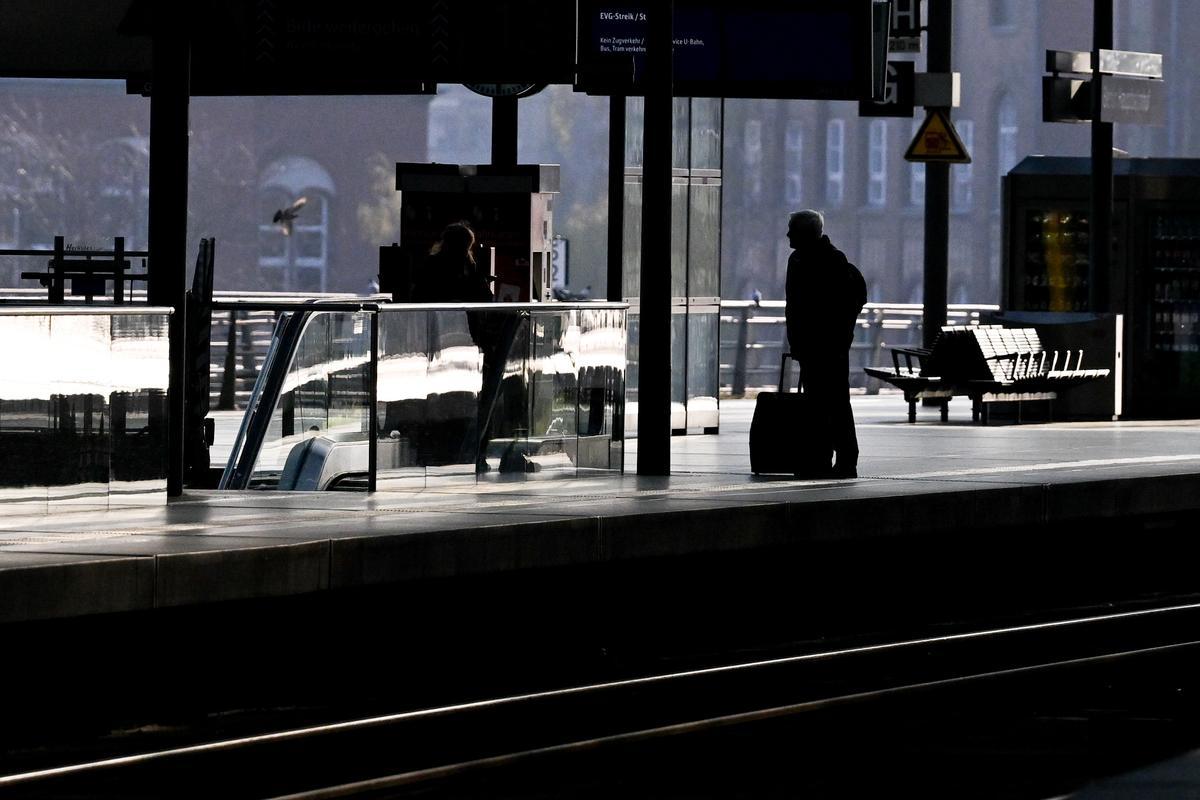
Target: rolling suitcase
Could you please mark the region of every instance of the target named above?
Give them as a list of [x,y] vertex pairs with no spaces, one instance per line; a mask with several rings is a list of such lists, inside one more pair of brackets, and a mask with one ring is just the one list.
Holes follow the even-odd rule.
[[786,473],[801,477],[828,477],[831,471],[832,447],[824,434],[825,425],[821,423],[808,395],[799,391],[793,392],[786,391],[785,382],[786,366],[791,353],[784,353],[781,362],[779,388],[778,392],[762,392],[758,395],[750,429],[750,451],[751,469],[754,474]]

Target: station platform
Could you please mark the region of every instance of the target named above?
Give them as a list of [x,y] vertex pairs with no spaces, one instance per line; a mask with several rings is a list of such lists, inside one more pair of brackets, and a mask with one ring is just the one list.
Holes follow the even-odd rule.
[[[636,440],[629,442],[625,476],[607,479],[507,481],[495,474],[469,484],[417,491],[375,493],[189,492],[163,508],[89,509],[46,515],[0,517],[0,622],[9,623],[291,596],[427,580],[748,552],[797,545],[848,544],[927,537],[962,543],[964,557],[979,560],[998,545],[980,531],[1025,531],[1028,545],[1069,530],[1076,545],[1094,520],[1140,519],[1122,545],[1120,525],[1106,535],[1107,546],[1145,547],[1146,519],[1184,518],[1200,509],[1200,421],[1093,422],[979,426],[970,422],[969,404],[951,404],[949,422],[940,422],[937,408],[923,409],[917,424],[906,423],[906,406],[898,394],[853,399],[862,453],[858,479],[813,481],[750,475],[747,439],[753,401],[723,401],[721,434],[674,438],[670,478],[636,476]],[[1172,543],[1183,536],[1175,524]]]

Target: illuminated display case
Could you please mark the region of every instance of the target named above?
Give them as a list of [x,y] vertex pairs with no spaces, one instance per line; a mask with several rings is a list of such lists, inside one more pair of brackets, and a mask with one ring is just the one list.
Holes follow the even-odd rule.
[[1090,159],[1034,156],[1024,160],[1004,178],[1005,237],[1002,305],[1009,311],[1074,314],[1111,313],[1124,314],[1123,359],[1123,389],[1125,413],[1138,417],[1185,417],[1200,414],[1200,159],[1114,159],[1113,255],[1109,274],[1098,277],[1106,284],[1109,302],[1104,308],[1092,308],[1091,301]]

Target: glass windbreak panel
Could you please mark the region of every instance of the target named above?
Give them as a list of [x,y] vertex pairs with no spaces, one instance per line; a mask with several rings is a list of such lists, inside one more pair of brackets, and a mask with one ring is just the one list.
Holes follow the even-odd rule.
[[[495,376],[504,369],[496,364],[495,354],[501,345],[491,343],[486,354],[482,344],[494,342],[503,332],[492,328],[493,321],[482,312],[444,309],[428,312],[430,359],[425,395],[424,431],[419,441],[418,458],[429,476],[468,476],[473,480],[479,459],[480,415],[485,369]],[[484,361],[487,354],[492,354],[485,367]]]
[[57,315],[51,317],[48,359],[54,378],[50,409],[53,431],[50,444],[55,464],[51,469],[48,496],[51,511],[57,505],[107,505],[111,435],[111,423],[108,405],[109,389],[111,318],[105,314]]
[[112,319],[110,398],[112,449],[109,497],[109,505],[162,505],[166,499],[166,454],[167,442],[166,407],[169,366],[168,314],[139,314],[135,315],[115,315]]
[[619,309],[583,309],[578,312],[579,330],[574,359],[578,376],[577,463],[579,470],[622,470],[623,460],[626,332],[624,311]]
[[[476,325],[481,334],[480,341],[484,343],[478,431],[478,450],[482,463],[478,465],[479,473],[523,473],[537,469],[525,458],[535,431],[532,413],[535,390],[532,384],[533,373],[531,368],[533,328],[529,312],[517,309],[482,312]],[[545,431],[553,420],[547,417],[539,421],[545,426],[535,430]]]
[[714,430],[719,426],[718,412],[719,378],[718,339],[720,308],[715,305],[706,307],[694,306],[689,308],[686,370],[687,374],[687,426],[689,430]]
[[686,364],[687,352],[687,321],[686,306],[674,306],[672,310],[672,325],[671,358],[672,368],[671,391],[671,427],[673,431],[686,430],[686,402],[687,398],[686,375],[687,371],[682,365]]
[[690,160],[692,169],[720,169],[722,164],[721,158],[722,100],[718,98],[693,98],[691,102],[691,145]]
[[377,487],[381,489],[424,487],[426,453],[434,447],[425,440],[431,433],[429,426],[430,396],[434,394],[430,373],[432,358],[432,312],[414,311],[383,312],[379,316],[379,359],[377,373]]
[[643,164],[643,155],[644,105],[644,97],[631,97],[626,99],[625,152],[625,166],[640,168]]
[[558,474],[574,474],[578,457],[577,438],[579,403],[578,363],[580,342],[579,312],[575,310],[553,311],[538,310],[531,315],[529,375],[530,417],[529,431],[523,442],[524,451],[520,453],[510,452],[505,455],[511,464],[527,473]]
[[377,486],[380,490],[429,487],[437,484],[579,475],[579,469],[619,470],[623,467],[625,330],[625,309],[562,308],[556,304],[532,308],[497,306],[463,309],[405,307],[385,308],[379,314]]
[[687,169],[689,165],[691,114],[689,98],[674,98],[673,102],[672,135],[672,167],[678,169]]
[[503,461],[508,446],[526,436],[529,429],[525,372],[528,330],[519,310],[437,309],[428,311],[398,309],[381,313],[378,403],[380,486],[402,488],[406,482],[470,478],[491,471],[508,471],[512,465]]
[[1041,311],[1086,311],[1089,306],[1089,223],[1086,212],[1066,209],[1032,209],[1025,213],[1025,232],[1026,236],[1023,285],[1018,289],[1022,294],[1023,310]]
[[640,314],[635,307],[630,309],[627,315],[626,375],[625,398],[625,413],[624,434],[626,438],[636,437],[638,429],[638,390],[639,368]]
[[50,359],[50,317],[42,315],[5,315],[0,312],[0,341],[21,345],[0,347],[0,453],[0,514],[42,512],[46,511],[47,491],[57,460],[53,447],[54,433],[51,405],[55,368]]
[[640,181],[631,181],[627,179],[624,185],[624,192],[622,278],[622,298],[631,298],[640,296],[640,277],[642,225],[642,185]]
[[694,183],[689,187],[690,213],[688,236],[688,295],[694,297],[720,297],[719,278],[721,183]]
[[370,378],[370,318],[366,312],[311,312],[296,348],[249,481],[249,487],[294,490],[314,490],[367,487]]
[[673,180],[671,198],[671,292],[673,297],[684,297],[688,295],[687,272],[688,255],[687,251],[688,233],[688,178],[678,177]]

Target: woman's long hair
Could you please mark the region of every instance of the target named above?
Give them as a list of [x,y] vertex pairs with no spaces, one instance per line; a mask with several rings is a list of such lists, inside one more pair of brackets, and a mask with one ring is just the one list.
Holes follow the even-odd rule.
[[470,264],[475,265],[473,250],[475,235],[469,224],[465,220],[449,224],[443,231],[440,240],[432,246],[429,254],[433,255],[444,252],[448,254],[461,254]]

